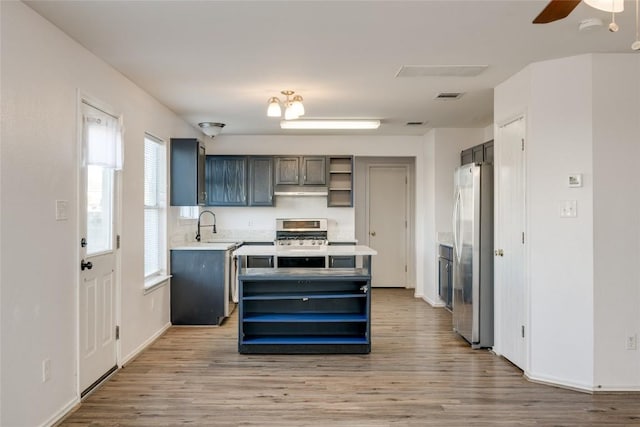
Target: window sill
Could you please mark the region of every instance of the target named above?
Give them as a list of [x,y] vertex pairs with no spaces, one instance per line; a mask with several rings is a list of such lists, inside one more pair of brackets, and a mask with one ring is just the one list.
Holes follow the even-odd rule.
[[168,284],[169,280],[172,276],[170,275],[163,274],[161,275],[156,275],[145,279],[144,288],[144,293],[145,295],[151,292]]

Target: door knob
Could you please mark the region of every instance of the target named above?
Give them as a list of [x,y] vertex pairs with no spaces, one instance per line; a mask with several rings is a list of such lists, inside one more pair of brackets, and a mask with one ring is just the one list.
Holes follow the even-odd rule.
[[83,260],[81,260],[81,270],[84,271],[85,269],[89,269],[89,270],[93,268],[92,262],[86,262]]
[[372,236],[376,236],[376,232],[374,231],[375,232],[371,232],[370,235]]

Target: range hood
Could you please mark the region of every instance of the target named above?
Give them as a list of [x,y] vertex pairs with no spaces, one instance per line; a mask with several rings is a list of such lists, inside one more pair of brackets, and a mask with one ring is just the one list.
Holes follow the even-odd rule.
[[312,186],[304,185],[306,186],[294,185],[278,185],[275,187],[274,196],[328,196],[328,190],[326,186]]

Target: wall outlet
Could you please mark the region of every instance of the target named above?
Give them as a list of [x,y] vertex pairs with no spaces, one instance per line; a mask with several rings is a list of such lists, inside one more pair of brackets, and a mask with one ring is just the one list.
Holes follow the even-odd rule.
[[42,362],[42,381],[43,383],[49,381],[51,377],[51,363],[50,359],[44,359]]
[[629,350],[637,350],[637,334],[635,334],[627,336],[626,341],[626,349]]

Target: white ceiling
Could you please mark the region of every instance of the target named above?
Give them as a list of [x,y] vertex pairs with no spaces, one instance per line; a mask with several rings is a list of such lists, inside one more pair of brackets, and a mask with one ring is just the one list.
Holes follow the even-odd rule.
[[[306,118],[376,118],[382,121],[380,129],[366,133],[385,135],[422,135],[431,127],[482,127],[493,123],[493,88],[531,62],[591,52],[631,53],[630,45],[635,39],[635,1],[625,1],[625,12],[616,16],[621,31],[612,34],[605,28],[611,16],[581,3],[568,18],[551,24],[535,25],[530,22],[546,6],[547,0],[473,1],[125,1],[78,1],[38,0],[25,3],[195,126],[202,121],[225,122],[224,134],[288,134],[301,131],[281,131],[278,119],[266,117],[267,99],[286,89],[294,90],[305,98]],[[394,77],[403,65],[488,65],[487,70],[475,77]],[[580,20],[597,16],[606,23],[602,28],[586,32],[577,31]],[[458,101],[437,101],[433,99],[438,92],[465,92]],[[422,126],[405,126],[410,121],[427,122]]]

